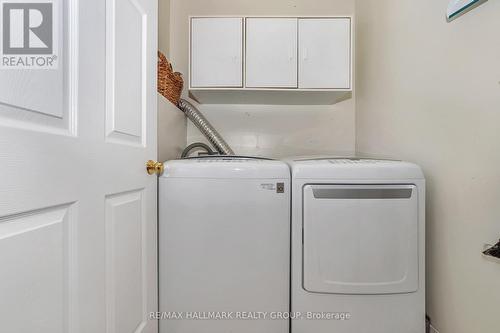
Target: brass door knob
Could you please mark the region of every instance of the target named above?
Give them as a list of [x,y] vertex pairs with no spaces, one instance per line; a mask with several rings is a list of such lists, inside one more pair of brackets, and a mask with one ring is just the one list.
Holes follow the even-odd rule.
[[164,165],[163,163],[151,160],[149,160],[146,164],[146,169],[148,174],[150,175],[157,174],[155,175],[160,175],[163,173],[164,169]]

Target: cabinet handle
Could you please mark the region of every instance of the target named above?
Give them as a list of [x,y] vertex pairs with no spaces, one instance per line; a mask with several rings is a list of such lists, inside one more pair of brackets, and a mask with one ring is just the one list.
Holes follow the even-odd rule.
[[304,48],[302,54],[303,60],[305,60],[303,61],[308,60],[308,49],[306,48]]

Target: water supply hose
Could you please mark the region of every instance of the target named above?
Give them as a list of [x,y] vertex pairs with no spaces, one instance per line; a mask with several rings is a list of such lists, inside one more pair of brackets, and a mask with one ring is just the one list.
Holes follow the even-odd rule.
[[202,148],[206,151],[208,155],[212,155],[216,154],[209,146],[204,143],[198,142],[196,143],[191,144],[184,149],[181,156],[182,159],[189,157],[190,152],[197,148]]
[[187,101],[183,99],[181,99],[178,104],[178,108],[184,112],[188,118],[202,133],[210,142],[218,152],[222,155],[235,155],[234,151],[231,148],[216,130],[203,115],[197,108]]

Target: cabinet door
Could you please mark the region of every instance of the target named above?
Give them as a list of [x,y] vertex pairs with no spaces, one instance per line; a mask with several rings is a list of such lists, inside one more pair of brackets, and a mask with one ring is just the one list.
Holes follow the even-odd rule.
[[246,87],[259,88],[297,88],[297,18],[246,18]]
[[322,89],[322,88],[339,89],[351,89],[351,22],[350,18],[329,18],[323,19],[309,18],[299,19],[299,88]]
[[243,52],[243,18],[191,18],[191,87],[242,87],[243,65],[242,66]]

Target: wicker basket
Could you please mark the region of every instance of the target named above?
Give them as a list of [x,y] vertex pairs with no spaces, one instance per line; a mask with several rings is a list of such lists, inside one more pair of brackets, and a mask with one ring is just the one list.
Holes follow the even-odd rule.
[[158,92],[166,98],[176,106],[179,102],[183,87],[183,83],[182,74],[178,72],[173,72],[172,66],[165,56],[165,55],[158,51],[158,69],[157,86]]

